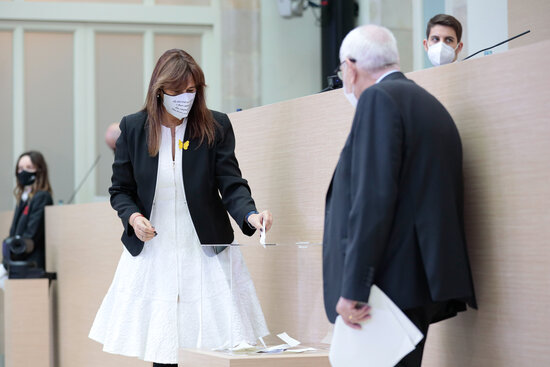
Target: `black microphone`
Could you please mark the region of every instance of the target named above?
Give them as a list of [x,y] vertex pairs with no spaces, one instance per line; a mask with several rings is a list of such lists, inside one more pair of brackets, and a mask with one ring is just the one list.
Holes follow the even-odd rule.
[[524,35],[530,32],[530,30],[528,30],[524,32],[506,40],[499,43],[495,45],[478,51],[473,54],[468,56],[461,61],[464,61],[480,53],[491,49],[501,45],[515,39]]
[[83,178],[80,183],[74,191],[68,201],[67,204],[71,204],[75,197],[75,196],[78,192],[90,174],[99,162],[101,155],[98,155],[95,161],[90,168]]

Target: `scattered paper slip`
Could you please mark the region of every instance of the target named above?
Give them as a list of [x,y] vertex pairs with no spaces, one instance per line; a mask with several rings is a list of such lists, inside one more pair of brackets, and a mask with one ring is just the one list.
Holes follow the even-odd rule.
[[245,341],[243,341],[239,343],[239,344],[232,348],[228,348],[226,343],[224,347],[216,348],[215,348],[211,350],[218,351],[228,351],[237,352],[250,351],[254,351],[258,348],[255,346],[251,345]]
[[285,332],[282,333],[277,335],[277,337],[278,337],[291,347],[294,347],[300,344],[301,344],[301,342],[291,337]]
[[310,347],[306,347],[308,348],[292,349],[287,349],[286,352],[296,353],[300,353],[308,351],[314,351],[317,349]]

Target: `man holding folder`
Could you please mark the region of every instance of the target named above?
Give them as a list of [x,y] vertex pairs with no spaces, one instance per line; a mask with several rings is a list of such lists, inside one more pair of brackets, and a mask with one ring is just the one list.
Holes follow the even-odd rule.
[[[352,328],[368,328],[370,315],[369,297],[372,285],[376,284],[426,336],[429,324],[454,316],[467,306],[477,307],[466,246],[463,216],[462,150],[459,133],[450,115],[436,98],[407,78],[399,70],[399,58],[395,38],[387,28],[370,25],[356,28],[347,35],[340,48],[340,76],[344,84],[343,91],[356,110],[351,130],[344,146],[327,193],[323,247],[324,294],[326,315],[332,323],[339,314],[346,325]],[[397,366],[420,366],[425,337],[414,350],[400,361]]]

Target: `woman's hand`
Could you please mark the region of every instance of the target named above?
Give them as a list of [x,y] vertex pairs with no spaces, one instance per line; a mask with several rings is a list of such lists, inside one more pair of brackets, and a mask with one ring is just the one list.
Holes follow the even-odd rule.
[[261,230],[264,223],[265,221],[265,225],[266,233],[271,228],[273,220],[272,214],[267,210],[264,211],[258,214],[251,214],[248,218],[248,222],[257,229]]
[[130,224],[133,228],[137,238],[144,242],[148,241],[156,236],[156,232],[154,228],[148,220],[144,216],[139,213],[133,213],[129,220]]

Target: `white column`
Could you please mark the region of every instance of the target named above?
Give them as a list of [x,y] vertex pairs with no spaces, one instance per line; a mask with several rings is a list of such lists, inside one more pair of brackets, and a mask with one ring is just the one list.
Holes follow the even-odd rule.
[[[75,189],[80,184],[95,161],[96,154],[95,81],[95,36],[93,30],[86,26],[79,26],[74,33],[74,138],[74,153],[75,175],[74,179]],[[74,200],[73,203],[89,202],[93,200],[96,189],[96,169],[84,181]]]
[[25,149],[25,107],[24,84],[25,80],[24,75],[24,67],[25,63],[24,56],[24,30],[22,26],[16,26],[13,32],[13,111],[13,158],[14,162],[13,166],[17,165],[17,160],[19,156]]
[[370,0],[360,0],[358,1],[357,1],[359,8],[359,12],[356,26],[366,25],[371,23],[370,18]]
[[423,68],[425,50],[422,46],[422,41],[425,37],[425,32],[426,24],[424,24],[423,13],[423,0],[412,0],[412,6],[413,12],[412,16],[413,32],[413,70],[419,70]]
[[212,0],[211,5],[211,12],[213,20],[213,25],[211,29],[204,32],[203,34],[201,47],[202,51],[202,63],[201,67],[204,72],[207,86],[207,104],[210,109],[221,110],[222,106],[222,51],[221,18],[222,6],[220,0]]

